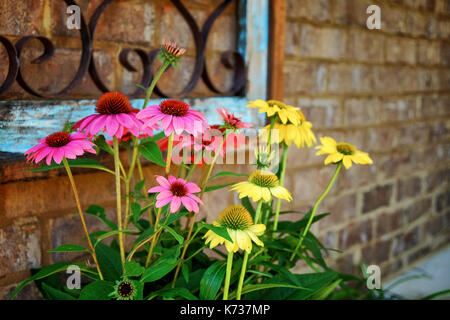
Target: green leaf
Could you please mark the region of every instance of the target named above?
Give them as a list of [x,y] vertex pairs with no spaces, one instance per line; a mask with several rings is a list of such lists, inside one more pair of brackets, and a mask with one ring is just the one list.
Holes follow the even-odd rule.
[[134,84],[137,85],[135,86],[145,91],[148,89],[142,85],[138,84]]
[[94,274],[98,274],[91,270],[83,263],[64,262],[60,262],[45,267],[41,269],[35,274],[31,277],[23,281],[19,284],[11,295],[9,300],[12,300],[17,293],[21,290],[28,284],[33,281],[38,280],[44,278],[61,271],[66,271],[69,266],[73,265],[77,265],[82,271]]
[[241,199],[241,202],[242,204],[253,217],[255,216],[255,210],[248,197],[245,197]]
[[233,242],[233,241],[229,235],[228,231],[226,227],[218,227],[208,224],[202,222],[201,225],[206,228],[213,231],[214,232],[218,235],[222,237],[231,242]]
[[119,279],[122,275],[122,264],[119,252],[118,252],[106,245],[100,242],[96,248],[96,252],[101,271],[103,275],[105,280],[115,281]]
[[160,226],[164,229],[168,231],[178,242],[180,244],[182,244],[184,242],[184,238],[175,231],[175,230],[170,227],[166,225],[161,223]]
[[109,300],[111,299],[109,295],[114,289],[114,287],[113,283],[105,281],[99,280],[88,284],[88,285],[83,288],[79,297],[79,300]]
[[429,295],[422,298],[422,300],[432,300],[439,297],[444,296],[449,296],[450,294],[450,289],[448,289],[446,290],[440,291]]
[[224,188],[225,188],[234,184],[235,183],[229,183],[227,184],[219,185],[206,187],[205,190],[205,192],[208,192],[218,190]]
[[221,287],[225,276],[226,270],[226,263],[223,261],[217,261],[210,266],[206,271],[203,276],[200,282],[200,291],[199,295],[200,299],[205,300],[212,300],[215,298]]
[[46,292],[48,296],[50,296],[52,300],[76,300],[74,297],[67,293],[54,288],[50,286],[45,283],[42,283],[42,287],[45,292]]
[[179,262],[178,257],[180,253],[180,246],[176,246],[175,248],[167,250],[167,251],[146,270],[142,276],[140,281],[143,283],[152,282],[161,279],[175,268]]
[[[108,173],[115,174],[114,171],[111,170],[101,165],[98,161],[91,159],[68,159],[68,163],[70,167],[77,168],[87,168],[96,169],[108,172]],[[50,165],[46,165],[39,168],[29,169],[26,170],[29,171],[36,172],[47,171],[49,170],[62,168],[65,166],[62,164],[58,164],[54,163]]]
[[138,263],[134,261],[127,261],[125,264],[125,275],[131,277],[136,277],[142,275],[142,274],[145,270],[145,268]]
[[94,216],[99,219],[104,223],[112,230],[117,230],[117,225],[112,221],[108,219],[105,213],[105,211],[103,207],[96,205],[92,205],[87,208],[86,213],[90,215]]
[[162,156],[161,150],[159,148],[157,144],[153,141],[147,141],[149,142],[141,143],[139,146],[139,152],[148,160],[158,165],[165,167],[165,162]]
[[[242,290],[242,294],[250,293],[250,292],[267,289],[276,288],[287,288],[299,290],[305,290],[304,288],[298,287],[294,285],[283,283],[269,283],[265,284],[250,284],[245,286]],[[235,292],[230,295],[230,300],[234,299],[236,296],[236,292]]]
[[112,230],[112,231],[104,233],[98,237],[94,245],[94,248],[103,240],[108,237],[118,234],[123,233],[127,234],[134,233],[134,231],[130,230]]
[[246,174],[237,173],[233,172],[223,171],[214,175],[210,180],[212,180],[219,177],[226,176],[239,176],[239,177],[243,176],[248,177],[248,175]]
[[47,251],[50,252],[89,252],[89,250],[88,249],[78,245],[74,244],[65,244],[53,249]]
[[135,184],[134,191],[136,192],[140,192],[143,188],[145,184],[145,179],[142,180]]
[[114,153],[113,150],[109,144],[107,143],[106,142],[105,138],[103,135],[99,135],[94,141],[95,144],[101,149],[105,151],[111,155],[115,154]]
[[183,263],[181,267],[181,272],[183,277],[187,284],[189,281],[189,267],[188,263]]
[[152,293],[147,299],[147,300],[151,300],[157,296],[161,296],[165,298],[170,298],[181,297],[190,300],[197,300],[199,299],[188,290],[189,289],[183,288],[165,288],[163,289],[162,289]]
[[342,280],[343,279],[338,279],[329,285],[324,288],[323,288],[317,292],[313,295],[312,295],[310,299],[313,300],[323,300],[327,298],[340,283]]

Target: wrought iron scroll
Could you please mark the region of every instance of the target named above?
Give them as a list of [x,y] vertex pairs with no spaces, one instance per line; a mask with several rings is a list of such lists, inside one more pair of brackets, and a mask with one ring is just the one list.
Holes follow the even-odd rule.
[[[15,81],[27,92],[35,96],[45,98],[61,98],[65,96],[74,88],[81,84],[87,72],[98,89],[103,92],[111,91],[103,81],[97,69],[93,55],[93,40],[98,22],[105,9],[115,0],[104,0],[95,10],[88,24],[81,13],[80,39],[82,44],[81,48],[82,52],[78,69],[74,77],[68,85],[58,92],[53,94],[38,92],[29,84],[24,79],[20,62],[21,53],[28,42],[34,39],[40,41],[44,48],[44,53],[30,62],[38,64],[50,59],[54,56],[55,49],[51,40],[43,36],[26,36],[17,41],[14,46],[7,38],[0,35],[0,44],[6,49],[9,63],[7,76],[0,86],[0,95],[8,90]],[[231,4],[232,0],[223,0],[215,9],[200,28],[193,17],[180,0],[170,0],[187,23],[193,36],[196,52],[194,68],[188,82],[181,91],[173,96],[183,96],[189,94],[196,86],[201,78],[208,88],[215,94],[234,96],[243,94],[246,81],[246,68],[243,56],[237,50],[230,50],[221,54],[221,63],[228,69],[234,71],[234,80],[232,86],[227,90],[220,90],[214,84],[208,73],[205,57],[206,46],[212,26],[221,13]],[[130,62],[128,58],[130,53],[134,52],[139,57],[143,69],[139,85],[148,87],[153,77],[154,65],[159,49],[151,50],[147,52],[139,48],[126,48],[121,51],[118,58],[121,65],[130,72],[138,71]],[[137,88],[135,92],[128,95],[133,98],[142,95],[143,89]],[[154,92],[161,97],[169,97],[160,88],[156,87]],[[63,0],[67,6],[76,5],[75,0]]]

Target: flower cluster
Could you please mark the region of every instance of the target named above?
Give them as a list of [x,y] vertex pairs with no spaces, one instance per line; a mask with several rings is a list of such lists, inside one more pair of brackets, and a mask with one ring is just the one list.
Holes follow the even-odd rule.
[[[98,271],[92,271],[88,265],[81,266],[94,282],[81,291],[80,298],[95,294],[105,299],[113,298],[123,300],[163,298],[196,298],[196,292],[205,299],[213,299],[219,296],[239,299],[245,294],[260,288],[268,295],[279,283],[281,288],[323,294],[323,288],[333,288],[343,279],[332,278],[319,289],[298,287],[298,279],[291,271],[299,259],[304,259],[308,265],[324,265],[318,240],[311,234],[310,227],[317,219],[316,213],[319,205],[333,185],[342,167],[349,169],[354,164],[373,164],[369,155],[348,142],[336,142],[332,137],[320,137],[321,145],[315,147],[318,155],[327,155],[323,163],[335,165],[335,172],[325,190],[312,207],[299,221],[279,223],[281,211],[281,201],[292,202],[296,196],[286,188],[287,155],[293,142],[297,148],[308,148],[317,143],[311,124],[299,108],[274,100],[256,100],[248,103],[248,108],[257,108],[268,116],[268,124],[254,137],[263,136],[262,145],[255,146],[256,166],[248,173],[225,171],[212,173],[221,156],[247,145],[245,134],[253,125],[223,107],[215,108],[224,123],[211,125],[203,113],[184,101],[169,99],[146,106],[158,79],[169,65],[175,65],[186,50],[171,42],[164,42],[159,55],[164,61],[146,92],[146,99],[142,109],[134,108],[134,102],[118,91],[105,93],[98,100],[92,114],[76,122],[70,130],[54,133],[38,141],[37,145],[25,152],[28,161],[38,163],[44,160],[50,169],[64,167],[69,178],[89,249],[75,245],[59,248],[89,252]],[[84,218],[84,211],[70,167],[84,167],[98,169],[115,175],[116,221],[112,221],[104,214],[96,215],[111,229],[90,234]],[[218,203],[207,204],[204,193],[225,188],[236,193],[235,200],[242,202],[217,210]],[[91,159],[76,159],[86,152],[95,154],[101,149],[113,156],[114,170]],[[212,253],[202,253],[205,248],[225,256],[217,247],[224,245],[227,261],[215,261]],[[178,150],[186,153],[175,170],[169,166],[175,158]],[[198,219],[201,212],[216,218],[210,225]],[[210,182],[224,176],[234,180],[224,184]],[[109,247],[101,241],[109,236],[117,237]],[[155,174],[161,169],[156,166],[166,167],[165,174],[144,175],[150,170]],[[237,260],[240,272],[238,277],[233,265]],[[277,150],[282,150],[281,159],[274,158]],[[144,167],[143,159],[155,164]],[[133,236],[137,236],[134,242],[126,242]],[[126,149],[126,158],[119,152]],[[113,140],[105,140],[104,135],[108,135]],[[194,170],[203,171],[196,176]],[[209,153],[209,160],[203,156]],[[272,296],[280,296],[282,291]]]

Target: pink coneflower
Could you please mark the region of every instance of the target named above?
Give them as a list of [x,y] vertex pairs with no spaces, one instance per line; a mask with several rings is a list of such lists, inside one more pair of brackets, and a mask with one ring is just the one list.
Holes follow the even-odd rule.
[[139,136],[140,131],[144,131],[144,134],[152,136],[155,126],[147,126],[145,130],[141,130],[143,123],[136,118],[136,113],[140,110],[132,108],[131,102],[129,100],[125,95],[119,92],[109,92],[102,95],[99,99],[96,105],[97,114],[91,115],[77,122],[73,127],[74,130],[78,129],[91,135],[95,135],[101,131],[106,131],[109,136],[120,138],[129,131],[135,136]]
[[189,182],[181,178],[176,178],[170,175],[167,179],[162,176],[156,175],[155,178],[160,185],[152,188],[147,191],[150,193],[160,192],[156,198],[157,201],[155,205],[158,209],[166,205],[170,202],[170,212],[174,213],[177,212],[182,203],[188,211],[198,213],[199,211],[198,203],[203,204],[202,200],[193,194],[202,191],[195,183]]
[[170,99],[164,101],[159,105],[150,106],[139,112],[136,117],[144,122],[143,128],[150,127],[161,121],[161,126],[166,136],[169,136],[174,130],[176,134],[182,134],[183,130],[195,136],[204,132],[205,128],[209,128],[204,115],[198,111],[190,109],[190,105],[178,100]]
[[221,107],[221,109],[217,108],[216,109],[223,118],[225,123],[224,124],[225,128],[237,130],[236,129],[248,128],[253,127],[251,123],[241,121],[241,117],[238,117],[240,118],[234,116],[234,113],[230,114],[226,108]]
[[70,134],[66,132],[56,132],[45,138],[38,141],[39,144],[29,149],[25,154],[27,157],[27,161],[34,161],[36,164],[46,157],[46,161],[47,165],[50,165],[52,159],[58,164],[60,164],[63,158],[74,159],[78,156],[83,155],[85,151],[96,154],[96,151],[91,147],[95,145],[91,142],[86,140],[88,137],[84,134],[79,132]]

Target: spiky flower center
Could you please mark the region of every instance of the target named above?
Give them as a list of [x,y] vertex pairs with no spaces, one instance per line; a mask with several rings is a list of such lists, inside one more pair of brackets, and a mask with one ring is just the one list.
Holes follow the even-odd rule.
[[123,281],[118,285],[117,289],[117,293],[120,297],[124,298],[128,298],[132,296],[134,292],[135,288],[133,284],[131,282],[127,281]]
[[262,187],[273,188],[279,186],[279,180],[277,176],[273,173],[269,171],[257,170],[250,175],[249,180],[252,183],[258,186]]
[[45,141],[46,141],[47,145],[51,147],[61,147],[66,145],[71,141],[70,136],[67,132],[56,132],[58,133],[54,133],[47,137]]
[[109,92],[102,95],[99,99],[96,105],[96,111],[101,114],[113,114],[126,113],[130,113],[134,111],[128,98],[123,94],[119,92]]
[[171,185],[170,190],[174,196],[183,197],[187,194],[187,190],[184,184],[179,182],[175,182]]
[[169,100],[162,101],[160,105],[161,111],[162,113],[174,116],[181,117],[185,116],[188,112],[190,105],[181,101],[173,99],[169,99]]
[[356,149],[353,145],[346,143],[338,143],[336,146],[338,152],[345,155],[352,155],[355,153]]
[[184,48],[178,47],[176,43],[164,40],[163,39],[163,43],[162,47],[166,52],[167,53],[172,55],[176,57],[178,57],[184,54],[186,50]]
[[218,219],[219,224],[225,227],[236,230],[245,230],[249,228],[253,224],[253,220],[250,214],[244,206],[240,205],[232,205],[224,210],[219,214]]

